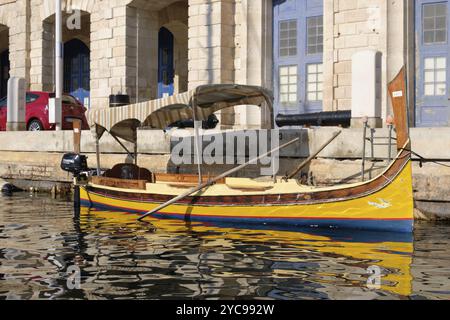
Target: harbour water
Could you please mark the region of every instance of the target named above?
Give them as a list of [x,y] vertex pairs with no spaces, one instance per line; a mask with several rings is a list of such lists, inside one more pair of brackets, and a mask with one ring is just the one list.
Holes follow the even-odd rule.
[[276,230],[266,227],[211,225],[178,221],[149,219],[150,223],[137,223],[134,215],[120,213],[91,211],[87,209],[75,212],[70,199],[52,199],[47,196],[34,196],[24,193],[10,197],[0,196],[0,299],[237,299],[450,299],[450,223],[417,223],[414,235],[332,230],[302,229]]

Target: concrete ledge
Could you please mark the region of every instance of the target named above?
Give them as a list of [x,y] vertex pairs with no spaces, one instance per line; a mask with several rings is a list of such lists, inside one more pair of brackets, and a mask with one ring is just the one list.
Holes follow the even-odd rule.
[[[73,131],[53,131],[31,132],[23,131],[25,132],[0,132],[0,151],[35,152],[53,152],[64,153],[73,151]],[[138,151],[159,154],[170,153],[170,136],[159,129],[149,131],[139,131],[138,135],[139,147]],[[101,139],[100,144],[102,152],[111,153],[126,153],[122,148],[109,134],[105,133],[104,137]],[[81,149],[83,153],[95,153],[95,139],[90,131],[83,131],[81,141]],[[132,144],[126,142],[124,143],[130,150],[134,150]]]
[[[358,159],[362,157],[362,144],[363,138],[361,129],[321,128],[317,129],[280,130],[282,138],[281,144],[301,135],[302,143],[285,149],[281,153],[281,157],[295,157],[299,158],[309,156],[311,150],[316,150],[337,130],[343,130],[342,134],[327,148],[320,154],[321,158]],[[52,152],[65,153],[73,150],[73,133],[69,131],[45,131],[43,132],[0,132],[0,151],[37,152]],[[413,150],[427,158],[442,160],[450,160],[450,128],[412,128],[411,132],[412,146]],[[176,130],[166,133],[160,130],[143,130],[138,132],[138,152],[148,154],[169,154],[171,149],[171,138],[192,136],[192,130]],[[102,152],[124,154],[124,151],[110,135],[106,134],[101,140],[100,147]],[[83,131],[81,142],[81,149],[83,153],[95,153],[95,140],[90,131]],[[387,157],[387,146],[376,146],[373,153],[378,157]],[[388,137],[388,129],[374,129],[374,137]],[[209,130],[204,133],[210,135],[223,134],[223,131]],[[242,131],[226,131],[242,136]],[[132,144],[124,143],[131,150]],[[369,147],[366,154],[369,155]]]

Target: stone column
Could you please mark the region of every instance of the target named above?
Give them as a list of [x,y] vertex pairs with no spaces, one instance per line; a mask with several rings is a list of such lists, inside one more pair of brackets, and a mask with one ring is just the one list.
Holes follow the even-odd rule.
[[[189,0],[188,38],[189,36],[188,51],[189,60],[188,67],[189,71],[188,80],[188,87],[191,89],[203,84],[213,84],[234,83],[234,57],[235,53],[234,38],[234,14],[235,0]],[[222,126],[232,126],[234,123],[234,113],[232,109],[221,111],[220,116]]]
[[385,118],[387,111],[388,97],[386,89],[389,77],[388,66],[398,63],[403,50],[398,48],[403,46],[402,21],[402,1],[391,4],[385,1],[379,0],[355,1],[342,1],[324,0],[324,110],[351,110],[352,98],[352,86],[351,82],[352,74],[351,56],[357,52],[372,49],[381,52],[381,95],[382,117]]
[[91,17],[91,105],[95,108],[108,107],[108,99],[110,94],[128,94],[132,102],[147,100],[156,98],[157,86],[157,55],[158,33],[158,20],[157,13],[149,10],[145,10],[125,5],[121,2],[111,2],[109,6],[93,13]]
[[[272,11],[272,1],[262,0],[241,0],[237,2],[236,9],[237,22],[236,31],[236,58],[235,62],[236,70],[236,82],[243,84],[262,86],[271,90],[273,86],[272,79],[272,67],[273,63],[272,54],[272,26],[273,22]],[[265,107],[261,108],[253,106],[242,106],[236,108],[237,125],[242,128],[257,128],[271,126],[273,115],[267,112]]]
[[234,0],[189,0],[189,17],[188,21],[189,27],[189,87],[190,89],[202,84],[215,83],[229,83],[234,81]]
[[17,0],[16,2],[4,7],[7,23],[5,23],[9,28],[9,43],[10,75],[11,76],[24,78],[27,82],[27,84],[30,83],[30,34],[29,30],[30,26],[29,20],[30,16],[30,12],[29,1],[25,0]]
[[91,108],[98,108],[107,107],[109,103],[108,98],[110,94],[128,94],[126,86],[126,6],[112,3],[103,8],[92,13],[91,18],[91,93]]
[[158,64],[158,12],[151,10],[146,10],[134,7],[127,7],[127,55],[127,86],[131,96],[132,101],[143,101],[157,98]]
[[[324,17],[323,21],[324,25],[324,33],[323,68],[324,75],[323,90],[323,111],[330,111],[337,110],[337,103],[334,98],[334,92],[335,80],[334,78],[335,62],[337,62],[337,56],[334,50],[334,36],[335,32],[334,25],[334,18],[335,6],[337,6],[337,1],[331,0],[324,0]],[[351,72],[351,62],[349,61],[335,67],[342,69],[342,72],[349,73]]]
[[55,12],[52,6],[51,8],[45,0],[35,0],[31,2],[30,27],[30,59],[31,63],[30,70],[30,89],[38,91],[54,91],[53,81],[54,45],[54,24],[47,19]]

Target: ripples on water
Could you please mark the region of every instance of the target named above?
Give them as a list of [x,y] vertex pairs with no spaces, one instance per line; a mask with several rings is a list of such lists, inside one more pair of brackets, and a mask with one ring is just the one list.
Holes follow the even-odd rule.
[[[0,197],[0,299],[175,299],[179,298],[198,299],[375,299],[450,299],[450,293],[450,225],[418,223],[414,236],[393,234],[330,230],[325,232],[311,229],[293,230],[266,230],[238,229],[222,225],[188,224],[182,221],[150,220],[157,231],[149,224],[135,223],[136,216],[118,213],[82,210],[79,216],[75,216],[70,201],[18,194],[13,197]],[[74,265],[81,269],[81,289],[67,289],[67,268]],[[369,288],[367,284],[369,276],[367,269],[373,266],[379,267],[382,274],[381,288]]]

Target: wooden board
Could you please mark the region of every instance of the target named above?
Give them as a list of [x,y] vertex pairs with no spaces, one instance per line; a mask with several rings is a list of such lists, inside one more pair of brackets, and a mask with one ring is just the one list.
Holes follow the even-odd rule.
[[81,151],[81,139],[82,121],[79,119],[73,119],[73,131],[74,135],[73,137],[74,153],[79,154]]
[[[171,174],[157,173],[155,174],[156,182],[166,182],[183,183],[197,185],[199,180],[198,175],[182,174]],[[203,176],[202,181],[206,182],[210,179],[214,178],[215,177]],[[216,184],[224,184],[225,182],[225,178],[216,182]]]
[[388,90],[391,98],[394,115],[394,119],[397,136],[397,145],[398,149],[403,148],[409,139],[409,131],[407,109],[407,102],[406,79],[406,72],[404,66],[399,73],[393,81],[389,85]]
[[146,183],[148,183],[148,181],[144,180],[130,180],[113,178],[103,177],[94,176],[90,179],[93,184],[117,188],[129,189],[146,190]]

